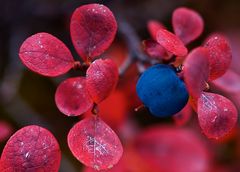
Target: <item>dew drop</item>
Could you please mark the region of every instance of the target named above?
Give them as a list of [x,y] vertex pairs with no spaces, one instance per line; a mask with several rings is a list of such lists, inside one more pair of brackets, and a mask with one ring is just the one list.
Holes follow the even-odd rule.
[[25,158],[27,158],[31,155],[30,154],[28,151],[25,155]]

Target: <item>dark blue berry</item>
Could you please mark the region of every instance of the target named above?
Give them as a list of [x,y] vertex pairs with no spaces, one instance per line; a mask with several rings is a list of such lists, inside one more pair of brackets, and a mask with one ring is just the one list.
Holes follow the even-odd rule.
[[168,65],[158,64],[149,68],[141,75],[139,79],[136,87],[138,96],[146,107],[148,107],[151,113],[156,116],[160,117],[164,117],[171,116],[175,114],[181,110],[186,104],[189,96],[186,88],[184,83],[176,74],[174,68]]

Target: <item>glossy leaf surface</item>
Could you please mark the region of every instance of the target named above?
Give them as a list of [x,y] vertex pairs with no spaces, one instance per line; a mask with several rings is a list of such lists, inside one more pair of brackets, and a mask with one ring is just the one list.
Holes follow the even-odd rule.
[[92,117],[84,119],[76,124],[70,131],[68,135],[68,144],[71,151],[76,158],[85,165],[93,168],[97,170],[101,170],[108,169],[112,168],[120,159],[123,153],[122,145],[118,137],[113,130],[98,117],[93,115]]
[[35,72],[45,76],[49,76],[52,77],[60,75],[65,73],[70,70],[73,66],[74,60],[69,49],[65,46],[66,45],[57,38],[50,34],[46,33],[38,33],[34,35],[33,35],[25,40],[21,46],[19,52],[19,56],[23,63],[30,69]]
[[1,156],[1,172],[27,172],[25,171],[34,172],[40,172],[45,171],[54,172],[58,172],[60,165],[61,155],[59,146],[57,141],[51,133],[47,130],[43,128],[38,126],[32,125],[33,126],[28,126],[21,129],[16,132],[8,141],[4,148],[3,152]]
[[118,68],[116,64],[111,59],[107,59],[103,60],[102,59],[98,59],[93,62],[88,69],[86,75],[86,87],[88,91],[89,94],[95,103],[98,103],[105,99],[115,88],[117,84],[118,80]]
[[204,23],[202,18],[196,11],[183,7],[179,7],[181,8],[178,8],[173,12],[172,21],[174,32],[183,42],[185,44],[187,44],[199,37],[203,31],[204,25]]
[[210,36],[209,36],[205,42],[204,47],[206,47],[209,51],[209,56],[210,74],[209,79],[212,80],[216,79],[216,78],[220,77],[226,72],[230,65],[232,58],[232,54],[229,43],[228,42],[225,36],[224,36],[220,34],[214,34]]
[[177,36],[170,32],[164,29],[159,29],[157,33],[156,41],[168,51],[171,53],[172,53],[177,56],[183,56],[187,55],[188,51],[186,47],[185,47],[183,43]]
[[62,113],[68,116],[77,116],[82,114],[88,110],[92,107],[93,103],[90,97],[86,88],[86,79],[83,77],[77,77],[73,78],[70,78],[62,82],[58,87],[55,94],[55,101],[58,108]]
[[237,121],[238,116],[236,107],[234,105],[231,101],[224,97],[220,95],[212,93],[203,92],[201,96],[198,100],[198,118],[200,126],[205,135],[209,138],[212,138],[217,139],[222,137],[229,133],[233,128],[235,125]]
[[92,59],[97,56],[101,54],[109,47],[113,40],[115,36],[117,29],[117,24],[115,18],[110,10],[106,6],[98,4],[89,4],[81,6],[75,10],[72,16],[70,25],[71,37],[75,48],[80,56],[85,60],[88,58]]
[[209,71],[209,63],[208,58],[209,54],[207,49],[202,47],[200,47],[191,51],[184,62],[184,80],[185,82],[190,95],[195,98],[198,98],[203,90],[206,88],[206,82],[208,81]]

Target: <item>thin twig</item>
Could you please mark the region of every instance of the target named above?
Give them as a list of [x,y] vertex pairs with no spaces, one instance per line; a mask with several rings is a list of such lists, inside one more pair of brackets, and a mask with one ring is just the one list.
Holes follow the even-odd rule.
[[137,62],[139,73],[141,73],[146,69],[143,69],[144,64],[147,63],[151,64],[153,63],[149,57],[145,54],[143,52],[141,48],[141,42],[136,32],[130,24],[125,20],[123,20],[120,16],[118,19],[119,31],[122,36],[124,39],[127,45],[129,53],[128,56],[120,67],[119,70],[119,72],[120,76],[124,75],[125,71],[135,62]]
[[128,57],[136,59],[142,62],[149,62],[149,58],[143,53],[140,47],[141,47],[141,42],[137,34],[131,25],[122,19],[119,19],[119,31],[122,35],[126,43],[129,50],[130,56]]
[[119,74],[120,76],[124,75],[124,74],[129,67],[134,61],[134,59],[130,57],[129,58],[129,54],[128,56],[119,68]]

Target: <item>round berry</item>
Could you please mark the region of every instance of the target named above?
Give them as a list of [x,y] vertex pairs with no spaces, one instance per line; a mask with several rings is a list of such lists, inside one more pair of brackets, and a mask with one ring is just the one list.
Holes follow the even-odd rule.
[[189,96],[184,83],[176,74],[173,67],[168,65],[158,64],[151,67],[144,72],[139,79],[136,87],[137,93],[139,97],[146,107],[148,107],[151,113],[156,116],[161,117],[165,117],[173,115],[180,111],[186,104]]

